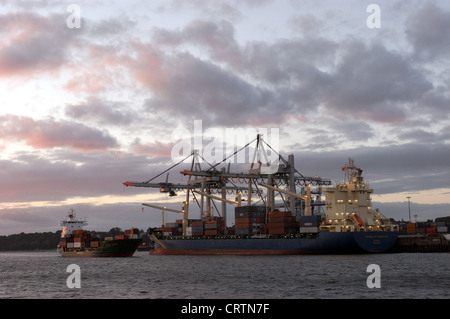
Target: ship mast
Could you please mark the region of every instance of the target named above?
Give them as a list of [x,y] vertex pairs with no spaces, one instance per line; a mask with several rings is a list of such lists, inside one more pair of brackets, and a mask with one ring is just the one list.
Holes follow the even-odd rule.
[[353,158],[349,158],[347,164],[342,168],[345,172],[345,183],[351,184],[350,183],[361,185],[365,184],[364,183],[362,175],[363,170],[359,168],[355,167]]

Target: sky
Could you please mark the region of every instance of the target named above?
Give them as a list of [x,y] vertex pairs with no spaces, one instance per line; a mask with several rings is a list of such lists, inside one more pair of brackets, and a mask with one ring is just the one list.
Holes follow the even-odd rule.
[[[124,181],[146,181],[175,164],[173,151],[180,139],[179,132],[195,133],[195,121],[201,121],[202,133],[232,129],[279,129],[278,151],[283,155],[294,154],[297,170],[306,176],[318,176],[335,181],[343,179],[341,168],[351,156],[374,189],[373,202],[388,217],[408,220],[407,196],[411,197],[411,213],[419,221],[450,215],[450,6],[450,2],[442,0],[362,1],[254,0],[50,1],[44,0],[0,0],[0,235],[58,230],[69,209],[74,208],[79,217],[86,218],[91,230],[108,230],[113,227],[145,229],[161,225],[161,212],[140,206],[144,201],[177,207],[185,196],[169,197],[157,190],[123,186]],[[169,174],[172,181],[184,183],[188,180],[180,174],[181,166]],[[166,214],[166,221],[180,219],[176,214]]]

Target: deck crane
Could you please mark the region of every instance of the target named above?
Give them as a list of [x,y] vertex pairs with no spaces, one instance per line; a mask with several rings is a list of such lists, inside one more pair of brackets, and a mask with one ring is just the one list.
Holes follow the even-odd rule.
[[[168,211],[182,214],[183,216],[183,234],[187,233],[186,232],[187,222],[188,215],[187,217],[187,213],[186,215],[188,203],[184,201],[182,211],[164,207],[159,206],[152,204],[146,203],[142,203],[143,206],[145,206],[153,208],[162,210],[164,213],[164,211]],[[164,225],[164,220],[163,223]]]
[[306,191],[306,195],[305,196],[298,194],[282,189],[263,183],[258,184],[263,187],[265,187],[271,190],[286,194],[287,195],[292,197],[299,198],[305,201],[305,216],[310,216],[312,215],[311,208],[311,194],[310,185],[307,185],[307,187],[305,187]]

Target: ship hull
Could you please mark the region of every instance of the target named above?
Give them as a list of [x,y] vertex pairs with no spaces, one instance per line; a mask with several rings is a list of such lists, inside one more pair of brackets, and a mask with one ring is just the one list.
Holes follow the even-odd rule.
[[396,241],[398,236],[398,232],[321,232],[318,237],[314,238],[220,238],[212,239],[160,239],[155,242],[155,248],[149,254],[166,255],[288,255],[311,254],[347,254],[370,253],[380,253],[385,252],[392,248]]
[[103,242],[101,247],[97,248],[85,248],[81,249],[73,248],[68,249],[66,248],[57,248],[62,257],[129,257],[133,256],[143,239],[120,239],[118,240],[112,240]]

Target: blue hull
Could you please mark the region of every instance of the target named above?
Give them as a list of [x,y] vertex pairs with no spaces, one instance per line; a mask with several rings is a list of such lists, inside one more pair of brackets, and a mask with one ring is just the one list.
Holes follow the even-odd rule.
[[379,253],[388,251],[397,241],[398,233],[394,232],[321,232],[317,238],[252,238],[184,239],[162,239],[156,240],[156,249],[150,252],[153,254],[192,255],[216,255],[220,254],[241,255],[265,255],[310,254],[345,254],[368,253]]

